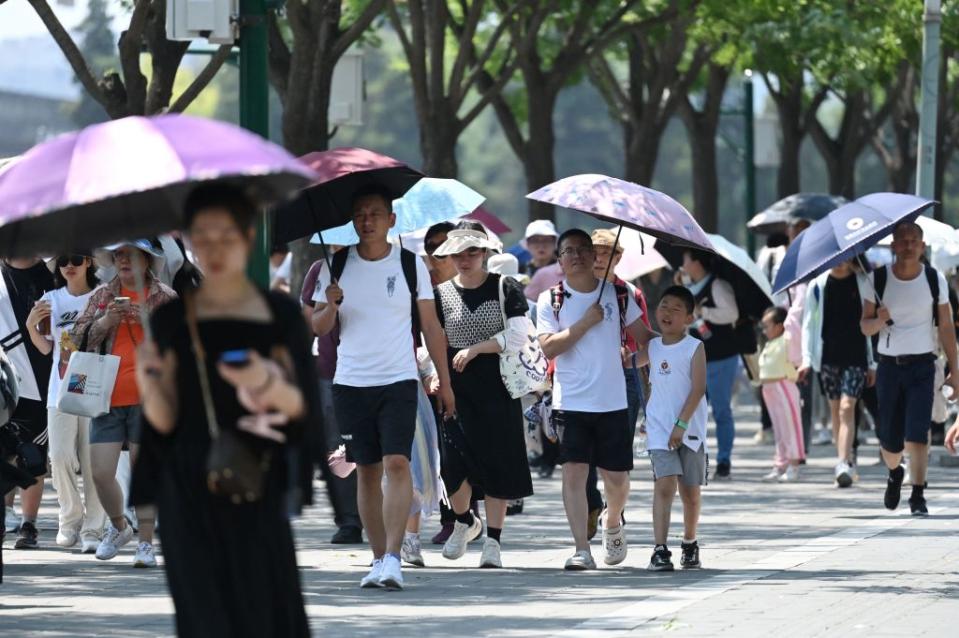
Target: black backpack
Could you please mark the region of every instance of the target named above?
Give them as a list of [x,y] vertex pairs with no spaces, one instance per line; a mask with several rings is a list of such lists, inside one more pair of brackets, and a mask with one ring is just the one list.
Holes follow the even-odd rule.
[[[412,325],[415,343],[419,343],[420,323],[417,302],[418,293],[417,284],[416,264],[417,256],[412,252],[401,248],[400,259],[403,273],[411,298],[411,311]],[[333,281],[338,281],[342,275],[347,261],[348,253],[353,247],[349,246],[333,254],[331,262],[331,276]]]
[[[930,266],[923,264],[924,274],[932,296],[932,313],[934,324],[937,328],[939,324],[938,309],[938,299],[940,292],[938,274],[937,270]],[[888,271],[886,266],[882,266],[874,271],[874,284],[877,300],[881,300],[884,294],[888,278]]]

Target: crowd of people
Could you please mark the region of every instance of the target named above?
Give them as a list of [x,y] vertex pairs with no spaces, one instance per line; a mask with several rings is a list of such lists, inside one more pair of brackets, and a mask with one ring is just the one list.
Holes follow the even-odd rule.
[[[910,512],[924,516],[927,463],[934,402],[943,400],[942,386],[959,391],[955,314],[946,278],[923,262],[922,228],[912,222],[896,226],[892,244],[895,262],[875,269],[856,259],[791,290],[759,318],[744,313],[732,283],[717,275],[716,256],[688,248],[676,275],[627,283],[614,274],[624,249],[611,229],[558,231],[548,220],[531,222],[523,239],[524,265],[478,222],[443,223],[426,230],[423,259],[387,238],[396,220],[388,191],[366,186],[352,198],[357,246],[333,247],[309,269],[296,303],[289,290],[291,276],[277,255],[277,289],[264,293],[245,274],[254,243],[256,204],[234,186],[199,186],[186,201],[184,239],[136,240],[99,251],[3,262],[0,284],[0,344],[20,378],[19,403],[5,431],[4,455],[32,480],[15,490],[4,472],[6,525],[15,549],[36,549],[42,542],[36,523],[46,475],[51,475],[60,510],[55,544],[111,561],[136,537],[133,566],[156,567],[155,526],[163,542],[162,555],[181,635],[309,635],[289,518],[313,502],[314,470],[324,480],[334,512],[336,543],[369,543],[372,557],[362,588],[403,589],[403,564],[423,566],[421,521],[438,510],[443,559],[457,560],[484,534],[479,568],[501,568],[507,518],[534,494],[533,472],[546,479],[562,465],[562,496],[572,543],[565,570],[596,569],[590,542],[600,532],[603,563],[617,566],[627,558],[626,515],[637,432],[643,437],[654,477],[650,571],[674,570],[669,543],[672,506],[678,490],[684,514],[679,567],[701,567],[698,527],[703,485],[732,478],[736,427],[732,406],[736,387],[748,369],[776,445],[772,468],[763,480],[782,484],[799,480],[815,431],[817,401],[828,407],[827,439],[836,446],[835,486],[848,489],[857,479],[857,429],[872,414],[888,476],[883,505],[896,510],[907,471],[911,480]],[[77,351],[115,357],[117,370],[106,410],[91,417],[66,410],[61,397],[94,380],[66,374]],[[716,454],[707,449],[708,410],[716,426]],[[956,425],[942,438],[952,446],[959,436]]]

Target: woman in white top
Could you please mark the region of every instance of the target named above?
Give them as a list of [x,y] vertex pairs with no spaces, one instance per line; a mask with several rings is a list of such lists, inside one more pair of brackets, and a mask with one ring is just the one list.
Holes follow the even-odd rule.
[[[70,332],[98,283],[92,258],[85,255],[63,255],[47,262],[53,273],[56,288],[44,294],[28,316],[27,325],[32,342],[40,352],[53,355],[53,365],[47,395],[49,451],[53,482],[60,506],[57,544],[63,547],[72,547],[80,540],[82,553],[95,553],[106,521],[106,516],[95,491],[90,463],[89,442],[90,419],[60,412],[57,408],[58,392],[70,355],[79,348],[72,340]],[[83,500],[77,474],[78,469],[83,477]]]

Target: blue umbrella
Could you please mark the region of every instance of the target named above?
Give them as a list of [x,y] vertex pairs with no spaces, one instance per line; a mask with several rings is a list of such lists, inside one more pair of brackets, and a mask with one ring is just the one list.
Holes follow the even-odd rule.
[[[397,224],[389,231],[389,237],[396,237],[402,234],[426,228],[440,222],[451,220],[471,213],[486,200],[482,195],[455,179],[423,178],[407,191],[401,199],[394,200],[393,206]],[[355,245],[360,241],[351,222],[338,227],[315,234],[311,240],[313,244]]]
[[796,284],[808,281],[820,274],[866,251],[891,232],[895,225],[903,221],[914,221],[923,210],[935,204],[934,200],[898,193],[881,192],[864,196],[836,209],[801,233],[790,245],[778,271],[773,287],[776,295]]

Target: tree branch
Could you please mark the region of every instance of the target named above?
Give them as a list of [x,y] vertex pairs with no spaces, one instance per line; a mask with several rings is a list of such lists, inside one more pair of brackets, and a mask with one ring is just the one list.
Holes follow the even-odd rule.
[[[474,0],[465,15],[465,20],[462,26],[456,25],[449,19],[451,30],[457,32],[458,42],[457,51],[450,74],[448,93],[451,103],[458,105],[462,98],[461,83],[471,56],[469,49],[478,28],[485,4],[485,0]],[[504,26],[502,20],[496,31],[499,31]],[[483,61],[480,65],[486,64]],[[449,16],[448,9],[446,13]]]
[[221,45],[216,51],[210,60],[189,86],[181,94],[167,110],[172,113],[181,113],[191,104],[208,85],[222,66],[229,58],[232,53],[232,45]]
[[497,74],[497,78],[487,89],[483,90],[480,98],[464,116],[459,121],[459,131],[465,130],[492,101],[493,97],[501,92],[505,86],[512,77],[518,67],[518,62],[515,55],[511,54],[503,63]]
[[108,101],[105,97],[78,47],[50,7],[47,0],[29,0],[31,5],[66,58],[84,89],[99,103],[109,111],[110,110]]
[[143,36],[149,13],[151,0],[136,0],[128,27],[120,36],[118,44],[119,56],[128,98],[128,108],[131,113],[142,114],[146,112],[146,104],[147,82],[140,66],[140,59],[143,43]]
[[[469,53],[472,64],[473,70],[460,87],[451,82],[451,99],[456,98],[453,103],[459,105],[479,79],[481,73],[485,72],[485,66],[491,59],[499,42],[506,30],[515,13],[522,4],[516,3],[508,13],[504,15],[491,36],[489,41],[480,56],[476,58],[471,57],[476,52],[471,40],[469,44]],[[507,60],[514,48],[510,43],[507,55]],[[516,64],[509,71],[510,77],[515,72]],[[501,70],[506,68],[501,66]]]
[[347,30],[341,33],[332,49],[332,55],[334,60],[338,60],[346,51],[353,44],[357,41],[370,26],[373,20],[382,13],[387,4],[387,0],[371,0],[365,8],[363,12],[357,17]]

